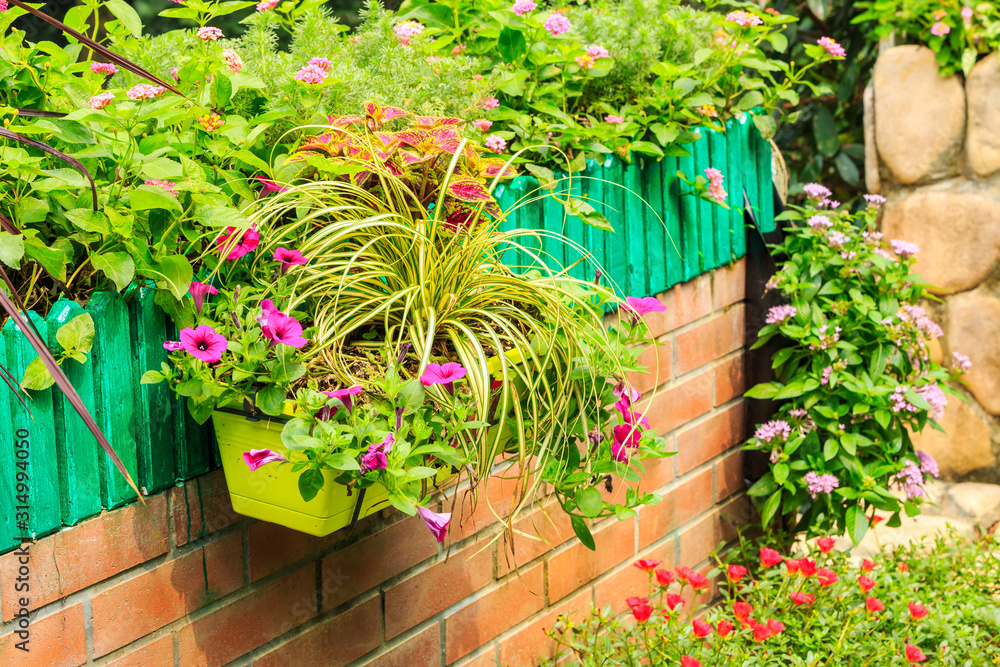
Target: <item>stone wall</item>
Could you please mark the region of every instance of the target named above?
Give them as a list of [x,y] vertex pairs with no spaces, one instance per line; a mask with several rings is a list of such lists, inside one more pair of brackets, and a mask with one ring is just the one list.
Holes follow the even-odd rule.
[[961,392],[970,400],[966,403],[952,398],[942,423],[947,435],[929,429],[917,438],[919,447],[936,456],[946,477],[1000,483],[1000,57],[995,53],[979,61],[965,81],[960,75],[940,77],[932,50],[908,44],[883,50],[877,62],[872,82],[865,94],[866,176],[868,190],[887,197],[880,225],[888,238],[906,239],[920,246],[916,271],[942,298],[941,303],[922,304],[940,321],[944,334],[934,352],[937,360],[950,362],[953,351],[969,355],[974,365]]

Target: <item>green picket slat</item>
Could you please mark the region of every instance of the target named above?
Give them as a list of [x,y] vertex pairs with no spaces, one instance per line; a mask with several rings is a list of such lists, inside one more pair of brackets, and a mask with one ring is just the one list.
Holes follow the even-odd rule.
[[[15,396],[9,397],[17,404],[11,403],[11,420],[2,426],[16,437],[22,430],[27,432],[29,503],[28,535],[33,539],[58,530],[62,524],[61,518],[58,461],[53,400],[54,388],[42,390],[33,390],[26,401],[30,412],[22,407]],[[39,356],[12,318],[3,325],[2,336],[5,341],[6,355],[6,367],[15,380],[21,380],[29,363]],[[47,340],[48,326],[44,319],[29,311],[28,316],[43,339]],[[17,467],[10,464],[8,459],[1,466],[16,478]],[[3,484],[4,489],[17,489],[16,484]]]
[[760,201],[760,221],[762,233],[774,231],[772,170],[771,166],[772,158],[770,141],[763,139],[755,129],[752,134],[757,144],[757,168],[758,194]]
[[[514,178],[513,188],[521,204],[519,206],[518,225],[520,229],[533,230],[540,230],[544,228],[544,202],[539,198],[540,193],[534,178],[523,176]],[[523,235],[518,240],[523,249],[519,252],[517,268],[519,272],[540,268],[539,261],[544,259],[542,242],[540,237],[532,235]]]
[[646,295],[652,295],[664,291],[668,283],[668,273],[666,259],[666,233],[664,216],[663,189],[661,174],[661,162],[645,159],[641,174],[642,196],[646,203],[642,208],[645,232],[643,240],[646,256]]
[[166,383],[140,384],[138,380],[147,370],[160,370],[161,364],[168,361],[167,353],[162,344],[167,338],[167,319],[163,311],[154,302],[155,290],[141,287],[129,304],[129,322],[134,343],[132,347],[134,402],[133,418],[135,427],[139,477],[137,482],[144,494],[151,494],[172,486],[175,481],[175,450],[178,443],[174,439],[177,435],[172,391]]
[[740,126],[740,141],[742,152],[743,173],[744,185],[754,218],[760,218],[760,199],[758,193],[758,180],[756,175],[757,167],[756,146],[753,137],[757,132],[752,123],[752,119],[748,116],[747,124]]
[[644,212],[645,206],[643,195],[641,165],[642,157],[633,154],[631,163],[625,166],[624,171],[623,210],[625,225],[623,240],[626,246],[626,254],[628,295],[643,296],[647,294],[647,277],[649,272],[647,266],[647,230]]
[[606,216],[611,222],[616,232],[605,237],[605,260],[607,264],[607,270],[622,292],[628,295],[632,295],[627,266],[627,236],[626,219],[624,213],[625,199],[623,163],[617,158],[611,158],[603,166],[605,185]]
[[[587,160],[586,167],[581,179],[581,196],[597,211],[608,217],[608,212],[603,204],[605,187],[603,180],[603,166],[597,160]],[[584,232],[584,245],[591,255],[588,271],[592,271],[599,268],[605,273],[609,270],[606,263],[605,242],[610,234],[593,226],[585,225]],[[606,275],[601,278],[604,285],[614,284],[611,280],[615,277]]]
[[[582,280],[590,280],[593,276],[593,269],[590,262],[586,260],[584,251],[568,246],[565,251],[567,266],[573,265],[570,271],[572,277]],[[575,244],[586,248],[584,222],[577,216],[566,216],[566,237]],[[580,199],[583,193],[581,174],[573,174],[568,177],[564,190],[571,199]]]
[[[545,195],[541,202],[542,218],[539,228],[551,234],[564,235],[566,231],[566,215],[564,206],[554,197],[549,195],[549,191],[537,190],[534,195]],[[565,245],[560,238],[547,235],[542,238],[543,256],[546,264],[551,271],[560,272],[568,265]],[[565,188],[565,182],[561,181],[555,188],[555,192],[562,192]],[[564,194],[559,194],[560,199],[564,198]]]
[[[723,266],[728,264],[733,260],[730,244],[730,215],[731,211],[718,205],[712,205],[712,221],[714,241],[715,266]],[[728,157],[728,142],[725,134],[721,132],[708,131],[709,154],[711,165],[722,172],[725,178],[724,184],[727,191],[727,204],[733,206],[733,186]]]
[[680,204],[682,183],[677,175],[680,165],[679,158],[671,156],[663,158],[660,167],[662,186],[662,195],[663,207],[661,215],[666,226],[665,231],[665,254],[667,274],[667,288],[684,281],[684,263],[681,210]]
[[[718,266],[716,261],[715,242],[713,226],[715,204],[701,198],[695,198],[698,214],[699,266],[700,272],[706,272]],[[708,129],[701,129],[701,138],[693,144],[694,160],[694,172],[686,175],[692,180],[698,176],[704,176],[705,169],[713,166],[710,160],[709,149]]]
[[[700,274],[699,217],[698,199],[691,192],[691,187],[683,183],[679,186],[681,194],[679,203],[681,230],[681,245],[683,258],[682,273],[682,280],[686,281]],[[689,146],[692,155],[679,158],[679,171],[685,175],[689,180],[693,180],[695,168],[694,146]]]
[[743,220],[744,201],[743,197],[744,181],[743,141],[742,137],[748,117],[744,116],[742,120],[730,120],[727,124],[727,144],[729,170],[726,176],[730,179],[729,196],[729,203],[731,207],[729,218],[730,245],[734,258],[743,257],[746,253],[745,232]]
[[[17,513],[16,484],[17,480],[16,435],[12,430],[6,429],[0,436],[0,459],[3,463],[0,467],[0,553],[6,552],[19,544],[23,533],[16,528]],[[0,423],[7,425],[12,424],[12,403],[19,410],[23,409],[5,383],[0,386]],[[5,362],[7,358],[5,337],[0,336],[0,361]]]
[[[99,458],[105,456],[96,439],[72,405],[60,391],[53,391],[53,397],[60,492],[60,506],[63,525],[70,526],[101,512],[101,489],[99,467]],[[95,410],[94,389],[94,362],[89,355],[85,364],[68,359],[61,367],[70,382],[76,390],[87,410],[93,415]],[[48,346],[54,350],[62,349],[56,338],[58,329],[84,312],[83,308],[75,302],[61,299],[53,307],[46,319],[48,323]]]
[[[94,372],[95,420],[134,480],[138,479],[136,430],[133,420],[134,402],[134,369],[131,351],[132,343],[127,306],[117,294],[100,292],[94,295],[84,310],[94,317],[96,334],[92,354]],[[136,495],[107,455],[101,455],[100,462],[102,504],[109,510],[135,500]],[[129,382],[121,382],[122,378],[129,378]]]
[[[506,232],[517,228],[518,211],[513,208],[516,202],[513,189],[507,184],[498,184],[494,192],[498,205],[504,214],[497,229],[501,232]],[[516,249],[505,246],[500,250],[500,261],[507,266],[515,266],[518,262]]]

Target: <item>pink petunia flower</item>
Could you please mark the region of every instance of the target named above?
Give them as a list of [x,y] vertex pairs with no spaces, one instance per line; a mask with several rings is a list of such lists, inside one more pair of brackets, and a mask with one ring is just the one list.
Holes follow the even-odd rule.
[[537,4],[532,0],[517,0],[513,3],[512,10],[517,16],[521,16],[534,10],[537,8]]
[[255,318],[263,330],[266,330],[269,324],[271,317],[275,315],[285,315],[285,313],[281,312],[270,299],[266,299],[261,302],[261,314]]
[[171,352],[183,350],[184,348],[183,344],[178,341],[166,341],[162,344],[164,349]]
[[831,38],[824,36],[817,40],[817,43],[830,55],[834,57],[846,57],[846,51],[841,45]]
[[666,306],[654,297],[646,297],[642,298],[630,296],[626,298],[625,302],[620,305],[621,309],[632,312],[639,316],[651,313],[662,312],[666,310]]
[[353,408],[353,396],[359,395],[363,391],[361,386],[356,385],[348,388],[339,389],[332,392],[323,392],[324,394],[341,402],[347,411],[351,412]]
[[242,70],[243,63],[242,59],[236,51],[232,49],[224,49],[222,53],[223,58],[232,73],[238,73]]
[[118,68],[114,65],[110,63],[105,63],[93,62],[90,66],[91,71],[95,73],[103,74],[106,76],[112,76],[118,72]]
[[367,454],[362,457],[361,467],[363,472],[379,470],[387,468],[388,462],[388,455],[395,441],[394,434],[389,434],[381,443],[373,443],[369,446]]
[[89,102],[91,107],[96,110],[102,109],[108,106],[114,98],[114,94],[109,92],[104,92],[92,97]]
[[631,457],[638,448],[642,435],[638,428],[628,424],[613,427],[614,440],[612,447],[612,456],[617,462],[627,463]]
[[272,347],[279,343],[298,348],[305,346],[309,341],[302,336],[303,330],[301,324],[293,317],[276,313],[272,313],[268,318],[267,328],[262,327],[262,332],[271,342]]
[[436,539],[438,543],[442,543],[446,537],[451,518],[451,513],[436,513],[426,508],[418,506],[417,510]]
[[306,265],[307,261],[299,250],[291,249],[287,249],[283,247],[278,247],[274,253],[273,259],[281,264],[281,273],[284,274],[293,266],[298,265]]
[[214,295],[218,294],[218,290],[213,286],[196,281],[190,284],[189,291],[193,300],[197,314],[200,314],[203,308],[204,302],[207,295]]
[[251,449],[250,451],[243,454],[243,460],[252,472],[267,464],[288,461],[284,455],[269,449],[263,449],[257,450]]
[[260,236],[254,224],[248,229],[243,231],[239,243],[232,247],[231,240],[237,231],[235,227],[227,227],[225,232],[217,239],[216,243],[219,250],[222,251],[226,248],[231,248],[226,259],[231,260],[239,259],[257,248],[259,244]]
[[253,178],[260,182],[264,187],[261,194],[279,193],[288,191],[288,188],[282,187],[272,180],[259,176]]
[[197,358],[207,363],[217,363],[221,358],[222,354],[228,347],[228,341],[222,336],[216,333],[214,329],[205,324],[193,329],[189,328],[183,329],[180,333],[181,343],[185,350]]
[[619,125],[624,123],[624,118],[618,115],[611,114],[604,116],[604,121],[610,124],[615,125]]
[[495,153],[502,153],[506,148],[508,142],[498,135],[494,134],[487,137],[484,143],[486,147]]
[[570,31],[572,27],[571,23],[568,18],[567,18],[561,14],[554,13],[548,17],[543,25],[546,30],[554,37]]
[[458,363],[451,362],[445,364],[429,363],[420,378],[420,382],[425,386],[429,386],[437,384],[442,384],[451,395],[454,395],[454,382],[466,376],[467,370]]
[[475,119],[472,124],[475,128],[482,132],[488,131],[492,127],[493,122],[487,119]]

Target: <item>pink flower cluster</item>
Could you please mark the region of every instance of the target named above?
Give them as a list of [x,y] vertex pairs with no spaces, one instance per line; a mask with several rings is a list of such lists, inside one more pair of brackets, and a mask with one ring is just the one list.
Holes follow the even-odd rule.
[[936,21],[932,26],[930,31],[933,36],[945,36],[951,32],[951,27],[947,24],[940,21]]
[[936,478],[939,478],[939,467],[934,458],[930,453],[923,451],[916,451],[916,454],[920,462],[920,469],[923,474],[928,474]]
[[224,49],[222,53],[223,58],[232,73],[238,73],[241,71],[243,64],[241,57],[232,49]]
[[114,65],[110,63],[105,63],[93,62],[90,66],[91,71],[95,73],[102,74],[106,76],[112,76],[118,72],[118,68]]
[[709,182],[708,189],[708,194],[720,204],[725,203],[728,195],[723,186],[724,176],[720,170],[711,167],[704,170],[705,175]]
[[915,392],[923,397],[930,405],[929,418],[939,420],[944,416],[944,412],[948,401],[947,397],[941,388],[936,384],[928,384],[916,388]]
[[198,29],[197,33],[197,37],[206,41],[216,41],[224,36],[220,28],[208,26],[205,26]]
[[842,46],[830,37],[822,37],[816,41],[831,57],[839,57],[841,58],[846,56],[846,51]]
[[146,185],[154,186],[162,188],[166,190],[175,197],[179,196],[179,192],[175,190],[176,184],[162,179],[149,179],[143,182]]
[[114,94],[108,92],[104,92],[92,97],[89,102],[91,107],[96,110],[102,109],[108,106],[114,98]]
[[532,0],[517,0],[513,3],[512,10],[517,16],[521,16],[534,10],[537,8],[537,4]]
[[707,104],[696,107],[696,111],[700,114],[707,117],[718,117],[719,115],[717,110],[715,106],[711,104]]
[[745,27],[762,25],[763,21],[760,17],[742,10],[737,10],[726,15],[725,20],[736,23],[741,26]]
[[609,124],[614,125],[619,125],[624,123],[624,119],[622,116],[611,114],[605,116],[604,120]]
[[219,236],[215,243],[220,251],[230,247],[226,259],[231,260],[239,259],[257,248],[261,237],[253,224],[251,227],[243,232],[238,243],[231,247],[231,240],[237,232],[236,227],[227,227],[225,232]]
[[128,98],[135,100],[144,99],[153,99],[166,91],[164,87],[145,84],[137,84],[128,90],[126,94]]
[[781,420],[773,420],[763,424],[756,429],[754,437],[767,443],[771,443],[775,440],[787,440],[791,435],[791,426],[787,421]]
[[846,234],[837,230],[832,230],[827,233],[827,237],[830,245],[833,248],[840,248],[850,240]]
[[326,71],[317,65],[308,64],[303,67],[294,75],[294,79],[307,84],[317,84],[322,83],[326,76]]
[[919,250],[918,246],[910,242],[902,240],[891,240],[890,244],[894,252],[901,257],[905,259],[909,258],[915,255]]
[[257,11],[261,12],[270,10],[274,8],[279,4],[280,0],[263,0],[256,5]]
[[910,460],[906,462],[903,468],[896,476],[900,483],[908,499],[925,497],[925,492],[923,488],[924,478],[919,466],[916,462]]
[[918,306],[904,305],[898,314],[901,321],[905,323],[909,323],[915,326],[918,331],[930,338],[937,338],[943,336],[943,331],[940,326],[929,317],[924,309]]
[[778,305],[770,308],[766,315],[765,324],[781,324],[795,317],[797,313],[797,307],[790,305]]
[[588,55],[589,55],[596,59],[605,58],[611,58],[609,51],[604,47],[600,45],[589,45],[586,50]]
[[971,369],[972,364],[970,358],[967,356],[958,352],[952,352],[953,366],[963,373]]
[[487,119],[475,119],[472,123],[475,128],[481,132],[485,132],[489,130],[492,126],[493,122]]
[[805,475],[803,479],[812,498],[815,499],[820,493],[828,494],[839,487],[839,481],[837,477],[830,473],[818,474],[814,471],[810,471]]
[[878,194],[866,194],[863,196],[869,207],[876,208],[882,206],[886,202],[886,198]]
[[394,28],[394,32],[398,39],[400,44],[405,46],[410,44],[412,38],[418,35],[424,31],[425,26],[414,20],[408,20],[398,24]]
[[483,98],[480,103],[481,107],[485,110],[487,110],[500,107],[500,103],[497,97],[491,95]]
[[829,197],[832,193],[828,188],[818,183],[810,183],[803,186],[803,191],[809,199],[821,200]]
[[827,216],[819,215],[815,215],[810,217],[807,221],[809,227],[815,230],[824,230],[832,227],[832,223]]
[[595,62],[594,57],[588,54],[577,56],[573,59],[582,69],[587,70],[593,69]]
[[572,27],[571,22],[564,16],[562,14],[554,13],[547,18],[544,24],[544,28],[554,37],[570,31]]
[[498,135],[494,134],[487,137],[484,143],[486,147],[495,153],[501,153],[507,148],[507,141]]

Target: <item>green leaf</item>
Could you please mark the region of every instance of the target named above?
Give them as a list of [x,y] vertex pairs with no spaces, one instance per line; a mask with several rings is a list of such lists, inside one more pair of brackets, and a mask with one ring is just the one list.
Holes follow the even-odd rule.
[[75,226],[83,231],[97,233],[103,235],[111,234],[111,227],[109,221],[103,212],[89,209],[78,208],[66,211],[65,215]]
[[776,482],[772,473],[768,472],[760,479],[748,490],[748,494],[752,497],[761,497],[774,492],[778,487]]
[[49,213],[48,201],[29,196],[25,196],[18,199],[14,209],[15,219],[22,227],[29,223],[40,222],[46,219]]
[[808,0],[807,4],[810,10],[818,20],[825,21],[831,8],[832,0]]
[[827,157],[832,157],[840,150],[840,144],[837,132],[836,123],[830,111],[825,107],[820,106],[816,111],[813,118],[813,130],[817,148],[821,154]]
[[561,109],[551,102],[540,101],[538,102],[534,102],[531,106],[538,111],[552,116],[566,123],[572,127],[576,125],[572,119],[561,110]]
[[425,389],[418,379],[414,378],[403,384],[400,388],[399,395],[402,400],[404,409],[404,414],[412,414],[418,410],[423,404],[425,399]]
[[217,206],[199,205],[197,208],[197,218],[199,223],[206,226],[217,227],[234,227],[237,229],[249,229],[251,223],[240,211],[234,208],[225,206]]
[[300,474],[298,481],[298,487],[300,494],[304,501],[308,502],[314,499],[319,492],[325,486],[325,478],[321,471],[316,469],[307,469]]
[[302,364],[296,363],[281,363],[279,360],[272,369],[271,374],[275,383],[287,384],[302,377],[306,373],[306,368]]
[[344,452],[335,452],[324,459],[324,463],[334,469],[340,470],[355,471],[361,469],[358,461]]
[[599,491],[593,487],[587,487],[577,492],[575,499],[578,507],[583,514],[589,518],[595,518],[600,515],[603,508],[603,500]]
[[760,399],[771,399],[775,397],[782,388],[782,386],[776,383],[762,383],[753,387],[744,394],[744,397]]
[[95,269],[102,271],[107,277],[113,281],[119,291],[124,290],[134,278],[135,272],[135,266],[132,257],[124,252],[111,252],[102,254],[95,254],[90,258]]
[[497,44],[497,52],[504,61],[508,63],[513,63],[522,57],[527,51],[527,43],[522,32],[506,26],[501,32]]
[[165,191],[163,188],[145,185],[141,185],[129,193],[129,202],[133,210],[166,210],[181,214],[183,211],[177,198]]
[[105,5],[133,36],[137,38],[141,36],[142,32],[142,22],[137,12],[128,4],[123,0],[106,0]]
[[769,115],[759,115],[755,114],[752,117],[754,123],[764,139],[769,139],[774,136],[777,128],[775,120]]
[[231,99],[233,94],[233,86],[229,77],[223,74],[217,73],[215,80],[212,85],[211,94],[213,106],[221,109],[227,105]]
[[57,342],[67,351],[75,350],[87,353],[92,349],[95,333],[95,327],[93,317],[88,313],[84,313],[75,317],[59,328],[56,334]]
[[850,157],[845,152],[841,151],[834,160],[835,167],[844,181],[852,185],[858,185],[860,178],[860,173],[858,168]]
[[27,390],[43,390],[48,388],[54,384],[55,380],[41,358],[37,357],[28,364],[21,380],[21,386]]
[[156,384],[163,381],[165,379],[163,373],[159,371],[152,370],[144,372],[140,380],[140,384]]
[[556,185],[554,174],[552,170],[541,166],[530,163],[525,165],[525,169],[537,178],[541,189],[550,190]]
[[154,268],[145,269],[147,273],[160,277],[172,294],[179,300],[183,299],[189,290],[193,277],[193,270],[187,258],[181,255],[173,255],[165,258]]
[[584,519],[577,516],[571,516],[571,524],[576,535],[584,546],[593,551],[596,550],[596,545],[592,534]]
[[6,231],[0,230],[0,262],[14,269],[20,269],[20,264],[25,252],[24,239],[22,235],[18,234],[12,234]]
[[767,526],[776,513],[780,505],[782,493],[781,489],[774,492],[763,504],[760,509],[761,523],[763,526]]
[[849,507],[846,513],[846,528],[854,544],[857,545],[861,542],[868,530],[868,519],[860,505],[854,505]]
[[278,416],[283,412],[286,395],[285,390],[280,386],[273,384],[269,384],[256,393],[256,406],[267,415]]
[[583,222],[595,228],[614,233],[612,225],[603,214],[599,213],[596,209],[587,202],[582,199],[570,197],[565,205],[565,210],[570,215],[578,216]]
[[783,33],[775,33],[769,37],[771,44],[775,51],[782,53],[787,49],[788,40]]
[[775,481],[779,486],[785,483],[789,473],[789,468],[787,464],[782,462],[779,462],[772,467],[772,473]]
[[67,264],[66,255],[60,250],[46,245],[36,238],[26,238],[24,242],[26,258],[31,259],[36,261],[54,277],[58,280],[65,282],[67,278],[66,270]]
[[978,56],[977,50],[971,47],[967,47],[962,53],[961,62],[961,67],[964,74],[968,76],[976,63]]

